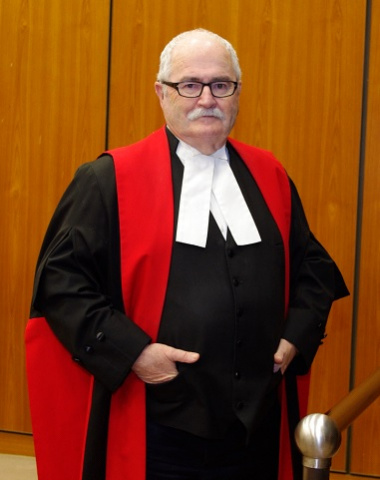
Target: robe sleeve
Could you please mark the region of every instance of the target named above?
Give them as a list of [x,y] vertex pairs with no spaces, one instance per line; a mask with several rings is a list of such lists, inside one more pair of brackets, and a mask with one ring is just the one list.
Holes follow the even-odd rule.
[[104,156],[94,162],[84,165],[79,169],[60,202],[49,225],[41,251],[37,266],[31,316],[44,316],[55,334],[72,355],[73,360],[82,366],[110,391],[115,391],[124,381],[137,357],[151,340],[125,313],[122,300],[121,285],[118,215],[114,168],[112,159],[108,156]]
[[325,329],[332,302],[349,294],[342,276],[337,266],[326,250],[313,235],[309,228],[300,199],[294,185],[291,181],[292,219],[290,237],[290,292],[288,316],[282,336],[297,347],[299,354],[292,363],[289,370],[297,374],[305,374],[309,369],[319,347],[325,336]]

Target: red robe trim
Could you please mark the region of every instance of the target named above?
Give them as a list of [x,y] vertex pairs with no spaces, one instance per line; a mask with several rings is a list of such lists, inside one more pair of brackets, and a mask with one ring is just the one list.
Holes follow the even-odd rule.
[[[173,225],[174,213],[170,153],[165,130],[162,128],[140,142],[110,152],[114,159],[120,220],[121,263],[123,298],[126,312],[154,341],[157,336],[168,280],[173,238]],[[39,480],[81,480],[86,436],[93,388],[93,377],[81,367],[74,363],[69,352],[58,341],[43,318],[33,318],[28,323],[26,333],[26,349],[29,393]],[[110,413],[106,479],[111,480],[132,479],[145,480],[145,386],[132,372],[122,386],[113,394]],[[289,288],[289,238],[291,207],[289,182],[283,168],[269,153],[236,141],[230,140],[252,173],[280,230],[285,248],[285,297],[287,303]],[[289,480],[292,476],[290,449],[282,446],[288,444],[288,431],[283,427],[280,454],[280,467],[279,480]],[[308,382],[303,381],[301,416],[306,415]],[[283,409],[283,419],[286,412],[286,402],[282,401]],[[152,202],[152,198],[159,198],[160,202]]]

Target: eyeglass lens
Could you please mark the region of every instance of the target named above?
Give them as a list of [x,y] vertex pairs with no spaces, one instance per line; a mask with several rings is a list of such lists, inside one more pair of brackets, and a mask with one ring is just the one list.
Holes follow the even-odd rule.
[[212,82],[209,84],[205,84],[198,82],[180,82],[178,85],[178,90],[181,95],[188,97],[197,97],[201,95],[205,86],[209,86],[211,90],[213,96],[218,97],[223,97],[232,95],[234,91],[235,87],[235,83],[231,81],[220,81],[218,82]]

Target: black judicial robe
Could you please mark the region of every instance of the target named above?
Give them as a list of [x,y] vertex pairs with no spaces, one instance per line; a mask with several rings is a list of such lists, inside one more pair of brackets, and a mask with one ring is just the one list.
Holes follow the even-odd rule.
[[[116,185],[109,185],[109,163],[103,159],[85,167],[62,200],[48,230],[41,253],[37,270],[31,318],[26,333],[28,380],[39,480],[103,479],[114,480],[131,478],[141,480],[145,477],[145,386],[129,369],[146,344],[156,338],[164,301],[174,235],[170,155],[165,131],[161,129],[136,145],[110,152],[114,159]],[[297,306],[288,303],[295,269],[307,277],[308,266],[292,264],[289,251],[293,209],[291,188],[284,170],[270,154],[231,140],[233,146],[244,160],[255,179],[279,228],[284,245],[285,267],[285,299],[288,325],[301,323],[302,327],[288,330],[295,332],[295,338],[287,338],[297,345],[309,366],[323,335],[328,311],[332,301],[346,294],[345,286],[335,265],[327,254],[323,255],[321,275],[307,279],[302,297]],[[311,240],[297,245],[302,251],[298,258],[309,257],[314,262],[313,251],[318,244],[306,230],[303,235]],[[52,281],[57,287],[47,306],[43,302],[43,292]],[[309,298],[308,282],[318,283],[321,290],[319,299]],[[286,466],[280,469],[280,478],[289,479],[289,453],[283,451]],[[66,275],[57,269],[57,260],[66,263]],[[307,379],[302,397],[306,406]],[[320,308],[316,301],[324,303]]]

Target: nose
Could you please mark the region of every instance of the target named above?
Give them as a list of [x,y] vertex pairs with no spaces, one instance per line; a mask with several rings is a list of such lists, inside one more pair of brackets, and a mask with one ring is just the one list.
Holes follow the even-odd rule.
[[212,95],[210,86],[204,86],[202,93],[200,97],[198,97],[198,102],[199,104],[204,106],[209,107],[215,104],[216,102],[215,97]]

